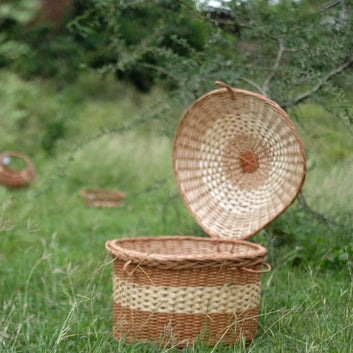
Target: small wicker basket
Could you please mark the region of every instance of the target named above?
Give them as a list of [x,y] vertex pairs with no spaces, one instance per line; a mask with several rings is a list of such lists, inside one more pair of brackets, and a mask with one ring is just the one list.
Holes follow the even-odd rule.
[[80,194],[86,202],[87,205],[91,207],[104,207],[109,208],[118,207],[122,205],[125,198],[125,194],[117,190],[109,189],[83,189]]
[[[35,169],[33,164],[31,160],[28,156],[12,151],[6,151],[0,154],[0,184],[4,185],[9,188],[13,188],[15,189],[29,186],[32,183],[35,176]],[[25,168],[20,170],[6,166],[11,160],[12,156],[13,157],[23,160],[27,166]]]
[[222,344],[232,344],[244,337],[248,342],[257,334],[257,318],[259,310],[261,273],[270,270],[260,270],[267,256],[267,250],[259,245],[243,241],[202,238],[183,236],[163,236],[161,237],[148,237],[114,240],[106,242],[107,251],[115,257],[113,275],[114,298],[113,311],[113,327],[114,337],[118,340],[125,338],[130,342],[137,340],[144,340],[182,347],[191,344],[197,340],[205,341],[212,345],[218,342]]

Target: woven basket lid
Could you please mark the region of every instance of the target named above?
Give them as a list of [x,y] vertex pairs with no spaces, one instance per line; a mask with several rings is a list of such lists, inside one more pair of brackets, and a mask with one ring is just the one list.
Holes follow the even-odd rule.
[[254,234],[267,225],[286,209],[296,198],[304,182],[306,167],[304,149],[293,124],[285,112],[274,102],[258,94],[233,88],[221,82],[215,82],[224,88],[209,92],[195,101],[184,114],[178,126],[174,140],[173,151],[173,167],[178,188],[184,202],[197,223],[212,237],[223,237],[237,239],[244,239]]

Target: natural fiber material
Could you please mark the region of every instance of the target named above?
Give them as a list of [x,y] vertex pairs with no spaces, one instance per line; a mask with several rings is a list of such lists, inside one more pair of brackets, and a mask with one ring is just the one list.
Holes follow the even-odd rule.
[[274,102],[260,95],[246,91],[232,88],[225,84],[218,82],[224,88],[210,92],[197,100],[190,106],[181,119],[174,139],[173,156],[174,173],[179,190],[184,202],[199,225],[211,236],[240,239],[244,239],[256,233],[283,212],[295,199],[303,185],[306,169],[304,150],[294,126],[285,112]]
[[[0,184],[7,186],[9,188],[19,188],[29,186],[32,182],[35,176],[35,169],[33,164],[31,160],[28,156],[12,151],[6,151],[0,154]],[[6,163],[11,161],[11,156],[23,160],[27,166],[25,168],[20,170],[8,167]]]
[[166,236],[162,237],[145,237],[108,241],[106,245],[107,251],[115,257],[113,274],[114,302],[114,335],[117,340],[126,337],[130,342],[145,339],[166,344],[182,346],[193,343],[198,339],[204,340],[213,345],[219,341],[223,344],[231,344],[240,340],[243,335],[248,342],[255,336],[257,332],[257,317],[259,308],[260,294],[261,267],[267,255],[267,250],[259,245],[242,241],[176,236]]
[[119,191],[110,189],[86,189],[81,191],[81,196],[85,199],[88,206],[93,207],[105,207],[109,208],[121,206],[125,198],[125,194]]
[[[240,312],[256,308],[260,297],[260,283],[254,283],[242,285],[235,285],[230,286],[194,287],[182,286],[176,287],[166,286],[140,285],[126,281],[120,280],[116,275],[114,278],[114,301],[133,310],[147,311],[151,312],[157,309],[159,313],[165,313],[196,314],[227,313]],[[206,292],[208,300],[200,301],[200,297],[205,297]],[[176,301],[175,298],[180,298],[184,297],[183,301]],[[163,297],[163,301],[159,300]]]

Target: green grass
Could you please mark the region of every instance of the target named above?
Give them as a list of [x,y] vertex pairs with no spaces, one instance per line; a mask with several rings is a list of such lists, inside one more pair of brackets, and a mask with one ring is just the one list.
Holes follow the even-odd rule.
[[[0,189],[0,325],[0,352],[179,352],[175,349],[141,342],[130,344],[112,339],[112,302],[111,259],[104,248],[105,240],[127,237],[182,234],[204,236],[203,232],[186,210],[177,192],[171,165],[171,140],[160,133],[158,121],[147,122],[146,112],[162,97],[157,89],[149,95],[142,95],[108,78],[103,82],[89,75],[62,91],[56,92],[53,82],[24,82],[7,72],[1,72],[14,86],[3,88],[11,99],[2,101],[1,119],[17,109],[23,109],[26,118],[10,118],[0,133],[2,150],[17,147],[23,152],[29,151],[36,166],[37,175],[34,185],[27,190]],[[207,347],[199,342],[183,352],[329,352],[350,352],[353,345],[352,293],[353,289],[352,193],[349,187],[352,175],[351,153],[347,146],[344,155],[328,165],[325,159],[311,159],[304,192],[308,202],[316,210],[332,218],[330,228],[310,216],[297,202],[269,226],[251,239],[264,245],[268,250],[272,272],[263,275],[258,337],[247,347],[241,341],[238,345]],[[112,187],[126,192],[125,206],[115,209],[88,208],[78,194],[85,187]],[[68,117],[64,119],[66,133],[55,142],[51,153],[44,152],[41,141],[44,135],[40,118],[48,117],[61,104]],[[331,134],[328,142],[338,145],[341,137]],[[317,149],[316,139],[310,139],[309,151]],[[36,91],[41,98],[39,104],[31,98]],[[317,132],[323,140],[325,135],[320,124]],[[101,127],[110,129],[111,133],[102,133]]]

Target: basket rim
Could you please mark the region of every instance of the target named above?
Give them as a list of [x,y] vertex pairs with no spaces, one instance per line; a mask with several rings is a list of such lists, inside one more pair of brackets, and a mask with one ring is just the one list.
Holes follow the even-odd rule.
[[187,202],[185,194],[181,187],[181,182],[178,174],[178,170],[176,165],[177,161],[176,155],[178,147],[177,145],[177,141],[181,134],[182,129],[186,122],[190,111],[203,100],[213,95],[223,95],[225,94],[249,96],[254,97],[271,106],[278,110],[281,116],[288,125],[298,144],[301,158],[303,165],[303,172],[300,183],[296,187],[296,191],[291,199],[283,206],[282,210],[270,218],[259,227],[250,233],[245,233],[237,237],[228,237],[234,239],[241,240],[249,238],[264,228],[285,211],[295,200],[300,192],[305,181],[306,173],[306,158],[303,145],[294,125],[285,111],[277,103],[272,100],[257,93],[241,89],[235,88],[221,82],[217,81],[215,83],[224,88],[213,90],[203,95],[194,101],[183,114],[179,122],[173,141],[172,155],[173,167],[173,172],[179,193],[180,194],[185,205],[190,213],[203,230],[213,238],[222,238],[209,227],[205,224],[198,214],[194,212],[190,204]]
[[120,199],[122,199],[126,196],[125,195],[124,193],[120,191],[115,189],[97,188],[85,188],[87,189],[82,189],[80,193],[82,197],[87,198],[89,198],[89,195],[92,194],[97,195],[108,196]]
[[[0,154],[0,168],[9,173],[17,174],[21,174],[21,173],[26,171],[30,172],[34,171],[34,166],[31,160],[27,155],[23,154],[13,151],[5,151],[1,153]],[[8,156],[15,157],[21,159],[26,163],[26,167],[25,167],[21,169],[12,168],[5,165],[1,162],[3,157],[6,157],[4,156]]]
[[[114,256],[130,262],[148,264],[156,261],[161,263],[176,262],[182,263],[183,261],[190,262],[207,263],[211,261],[214,261],[218,263],[225,262],[235,262],[246,259],[249,260],[253,259],[254,260],[258,259],[265,260],[268,252],[266,248],[256,243],[240,240],[217,238],[208,238],[191,236],[175,235],[163,235],[161,236],[148,236],[129,238],[115,239],[106,241],[105,245],[108,252],[109,253]],[[245,246],[254,250],[250,254],[242,255],[234,253],[228,253],[222,252],[196,255],[198,254],[188,254],[182,253],[179,255],[172,254],[148,253],[124,248],[124,244],[128,243],[145,242],[163,242],[166,241],[175,241],[176,243],[181,241],[200,242],[204,242],[218,244],[222,243],[234,246],[239,245]]]

